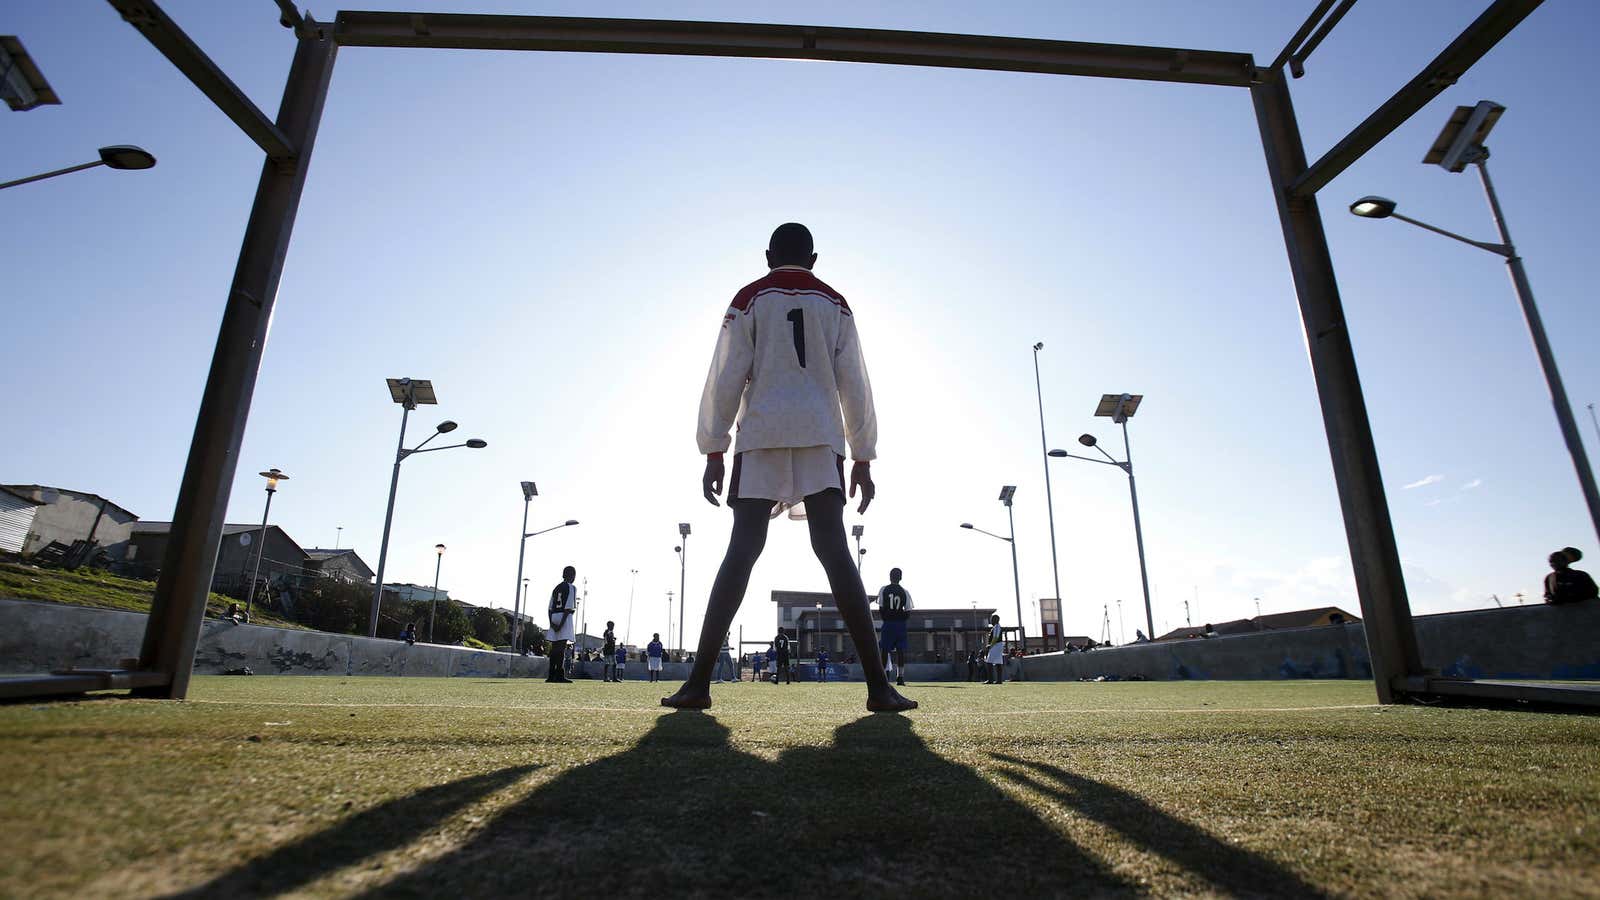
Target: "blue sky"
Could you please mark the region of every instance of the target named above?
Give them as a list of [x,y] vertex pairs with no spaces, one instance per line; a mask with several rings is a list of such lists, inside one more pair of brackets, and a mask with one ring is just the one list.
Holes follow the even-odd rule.
[[[530,541],[528,568],[537,598],[570,561],[590,580],[590,625],[627,616],[631,568],[638,571],[630,638],[665,628],[665,591],[677,589],[676,522],[689,520],[689,642],[731,519],[699,498],[694,414],[720,317],[733,290],[761,274],[765,236],[783,220],[810,224],[821,252],[817,271],[856,308],[881,419],[878,501],[863,519],[869,587],[897,564],[921,606],[995,605],[1015,619],[1007,547],[957,524],[1006,531],[998,486],[1015,483],[1023,618],[1053,590],[1030,345],[1038,340],[1050,444],[1068,448],[1086,430],[1121,448],[1093,406],[1102,392],[1145,393],[1132,433],[1158,629],[1234,617],[1332,603],[1358,610],[1327,450],[1251,105],[1244,90],[1046,76],[781,61],[345,48],[339,56],[231,499],[230,522],[259,519],[263,467],[290,472],[272,518],[306,546],[344,541],[375,566],[399,411],[386,397],[385,376],[432,378],[442,402],[413,416],[414,435],[447,417],[490,447],[416,456],[403,467],[388,576],[428,584],[437,542],[448,544],[441,584],[469,603],[511,605],[523,478],[540,482],[530,529],[576,517],[584,524]],[[1364,193],[1390,195],[1412,216],[1487,240],[1494,230],[1475,178],[1419,164],[1450,108],[1492,98],[1509,108],[1491,139],[1492,171],[1592,453],[1587,403],[1600,400],[1587,212],[1600,202],[1600,181],[1576,154],[1598,141],[1591,55],[1600,7],[1552,0],[1440,97],[1320,194],[1415,610],[1467,609],[1537,590],[1548,551],[1570,544],[1593,551],[1594,537],[1502,262],[1397,222],[1359,221],[1343,209]],[[2,180],[86,160],[104,143],[139,143],[161,159],[150,172],[94,170],[6,191],[7,442],[0,481],[55,484],[105,494],[149,520],[169,519],[221,310],[260,165],[260,152],[105,3],[23,1],[0,9],[0,32],[20,35],[65,104],[5,116]],[[917,29],[1244,51],[1270,61],[1314,3],[452,3],[434,10],[755,21]],[[1309,153],[1317,156],[1408,80],[1487,4],[1420,0],[1358,4],[1291,85]],[[1061,460],[1052,473],[1067,632],[1099,635],[1103,608],[1130,638],[1142,615],[1126,482],[1115,469]],[[275,111],[293,46],[268,3],[167,2],[164,6],[265,111]],[[739,620],[749,638],[772,633],[771,589],[825,589],[800,523],[777,522]]]

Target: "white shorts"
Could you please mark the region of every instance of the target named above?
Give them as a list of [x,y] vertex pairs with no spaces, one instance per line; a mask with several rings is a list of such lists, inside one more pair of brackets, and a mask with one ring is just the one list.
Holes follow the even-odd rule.
[[989,649],[986,659],[986,663],[990,665],[1003,665],[1005,660],[1004,655],[1005,649],[1003,643],[998,643]]
[[662,665],[662,660],[658,657],[649,657],[647,664],[647,671],[661,671]]
[[843,459],[831,447],[825,445],[803,448],[775,448],[744,451],[736,454],[729,482],[728,499],[767,499],[791,506],[797,505],[806,497],[831,488],[844,492]]
[[567,614],[561,628],[552,628],[545,631],[546,641],[570,641],[574,639],[574,624],[575,614]]

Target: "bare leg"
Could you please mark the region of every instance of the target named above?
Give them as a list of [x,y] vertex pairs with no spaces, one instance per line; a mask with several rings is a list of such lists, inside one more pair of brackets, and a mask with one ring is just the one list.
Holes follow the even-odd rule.
[[661,705],[677,708],[705,709],[711,706],[709,686],[721,642],[742,602],[753,567],[764,548],[772,501],[740,500],[732,502],[734,521],[728,547],[711,591],[694,664],[686,682],[674,695],[661,699]]
[[848,545],[843,524],[844,495],[841,491],[831,489],[806,497],[805,503],[813,550],[827,574],[836,605],[845,621],[863,668],[868,688],[867,708],[872,711],[901,711],[916,708],[917,703],[902,696],[889,685],[875,642],[875,635],[863,585]]

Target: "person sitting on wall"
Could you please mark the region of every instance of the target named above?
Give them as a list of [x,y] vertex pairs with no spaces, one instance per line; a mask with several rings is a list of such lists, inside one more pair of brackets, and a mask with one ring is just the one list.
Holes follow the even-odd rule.
[[416,624],[413,622],[407,624],[401,636],[402,640],[409,645],[414,645],[417,637]]
[[237,603],[231,603],[226,614],[223,618],[231,621],[237,624],[242,624],[245,620]]
[[1548,562],[1553,571],[1546,576],[1544,584],[1544,597],[1547,604],[1555,605],[1579,602],[1596,599],[1600,594],[1592,577],[1584,571],[1571,568],[1571,564],[1582,558],[1582,552],[1571,546],[1550,554]]

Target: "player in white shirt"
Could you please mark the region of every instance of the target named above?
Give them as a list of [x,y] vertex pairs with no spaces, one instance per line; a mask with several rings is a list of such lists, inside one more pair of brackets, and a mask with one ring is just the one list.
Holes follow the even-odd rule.
[[570,683],[563,670],[568,645],[574,638],[574,623],[577,606],[577,590],[574,584],[576,573],[574,566],[566,566],[563,571],[563,581],[552,590],[549,607],[551,628],[545,633],[550,645],[548,656],[550,663],[547,683]]
[[852,312],[842,296],[811,273],[817,257],[809,230],[792,222],[775,229],[766,252],[769,273],[737,292],[725,316],[701,401],[697,441],[707,460],[702,482],[704,497],[715,507],[724,488],[724,455],[731,447],[730,431],[737,423],[737,446],[727,487],[734,523],[729,545],[711,591],[695,666],[683,687],[661,704],[681,708],[709,708],[709,684],[719,642],[742,602],[752,568],[762,552],[773,507],[804,504],[813,549],[826,572],[836,604],[851,633],[868,684],[868,710],[899,711],[917,707],[889,684],[874,645],[874,631],[863,588],[844,531],[845,486],[843,461],[847,448],[854,453],[848,495],[863,494],[858,511],[864,513],[875,494],[869,463],[876,455],[877,425],[870,386]]
[[1005,644],[1000,616],[994,613],[991,617],[991,625],[985,663],[990,667],[990,678],[983,683],[988,684],[1004,684],[1004,664]]

